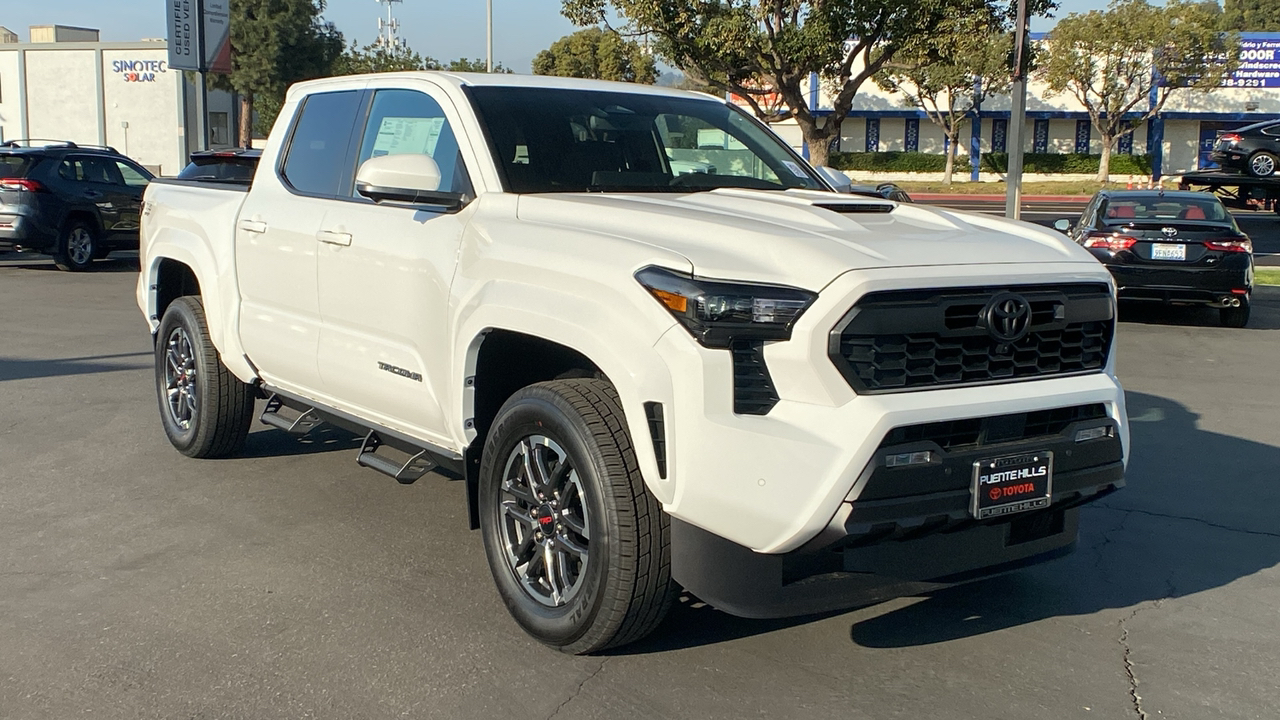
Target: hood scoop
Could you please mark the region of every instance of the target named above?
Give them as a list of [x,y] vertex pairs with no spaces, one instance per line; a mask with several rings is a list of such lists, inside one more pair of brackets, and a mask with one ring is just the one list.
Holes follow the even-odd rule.
[[884,214],[892,212],[896,206],[890,203],[816,203],[812,206],[822,209],[842,214]]

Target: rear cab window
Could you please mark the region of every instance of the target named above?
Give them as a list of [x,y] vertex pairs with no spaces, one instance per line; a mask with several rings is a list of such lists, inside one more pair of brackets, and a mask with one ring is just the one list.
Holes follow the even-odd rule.
[[361,102],[362,90],[348,90],[309,95],[299,109],[285,158],[280,166],[279,173],[286,185],[301,194],[323,197],[337,197],[343,183],[351,136]]

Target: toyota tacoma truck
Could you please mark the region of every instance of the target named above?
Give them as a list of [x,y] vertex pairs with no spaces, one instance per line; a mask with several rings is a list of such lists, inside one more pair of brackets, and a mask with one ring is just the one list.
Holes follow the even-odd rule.
[[758,121],[720,98],[653,87],[556,78],[421,72],[301,82],[290,90],[250,183],[174,179],[153,181],[145,195],[138,302],[154,333],[157,392],[164,431],[180,453],[197,458],[235,454],[254,420],[300,435],[328,423],[363,437],[355,461],[407,485],[428,474],[460,482],[501,598],[518,624],[533,637],[564,652],[587,653],[635,641],[654,630],[682,589],[724,612],[758,619],[863,605],[1042,562],[1074,549],[1082,505],[1123,486],[1128,439],[1123,394],[1114,374],[1115,291],[1108,273],[1087,251],[1052,231],[1003,219],[837,193],[829,169],[815,170]]

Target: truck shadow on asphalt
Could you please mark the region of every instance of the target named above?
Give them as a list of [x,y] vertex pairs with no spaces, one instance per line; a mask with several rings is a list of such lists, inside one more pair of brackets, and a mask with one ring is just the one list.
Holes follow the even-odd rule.
[[[25,359],[0,357],[0,381],[33,379],[126,371],[144,370],[152,367],[152,352],[140,352],[69,358],[43,359]],[[133,358],[147,358],[144,361],[129,362]]]
[[[82,274],[107,273],[138,273],[140,269],[140,264],[137,256],[133,255],[118,258],[114,257],[96,261]],[[52,259],[23,258],[21,262],[14,262],[14,255],[0,255],[0,269],[64,272],[55,266]],[[70,275],[81,273],[66,273]]]
[[[858,646],[874,649],[916,647],[982,635],[1055,617],[1089,615],[1108,609],[1127,609],[1215,589],[1280,564],[1280,448],[1198,428],[1198,416],[1174,400],[1138,393],[1128,393],[1133,453],[1124,490],[1084,509],[1079,547],[1073,555],[1019,572],[927,593],[904,607],[899,600],[884,606],[895,608],[853,623],[849,637]],[[729,617],[685,595],[656,635],[610,654],[641,654],[708,645],[777,631],[850,612],[764,621]]]
[[[243,450],[235,455],[233,459],[244,459],[293,456],[348,450],[354,452],[359,449],[363,438],[340,428],[326,424],[314,428],[306,436],[296,437],[275,428],[263,425],[255,421],[246,440]],[[257,407],[260,412],[261,403]]]
[[1133,453],[1124,490],[1084,509],[1079,549],[1069,557],[1017,573],[931,593],[921,601],[853,624],[850,638],[861,647],[896,648],[927,645],[989,633],[1053,617],[1087,615],[1110,609],[1127,609],[1215,589],[1280,564],[1280,448],[1198,428],[1198,416],[1173,400],[1139,393],[1128,393]]
[[[1221,327],[1219,309],[1203,306],[1169,306],[1156,303],[1121,301],[1119,316],[1120,322],[1156,325],[1206,327]],[[1237,332],[1253,330],[1280,330],[1280,287],[1259,286],[1254,289],[1252,297],[1253,305],[1250,321],[1244,329],[1223,328],[1223,332]]]

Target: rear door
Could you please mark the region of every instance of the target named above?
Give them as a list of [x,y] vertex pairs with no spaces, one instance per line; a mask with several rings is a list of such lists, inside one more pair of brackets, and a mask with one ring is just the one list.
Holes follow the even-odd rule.
[[236,264],[242,301],[240,335],[247,354],[266,381],[318,400],[322,390],[317,358],[320,324],[317,290],[317,237],[324,215],[337,196],[345,168],[349,166],[348,147],[364,91],[355,89],[310,94],[299,104],[276,166],[258,173],[241,210],[236,229]]
[[[454,214],[432,206],[389,202],[378,204],[357,195],[349,182],[345,202],[332,204],[319,231],[319,303],[322,320],[319,361],[326,392],[356,413],[448,445],[443,414],[450,381],[447,324],[448,295],[464,228],[474,209],[469,206]],[[474,196],[459,141],[456,114],[446,95],[425,83],[414,89],[399,87],[379,88],[372,82],[367,120],[353,142],[357,147],[350,178],[365,159],[390,154],[422,153],[432,156],[441,170],[440,191]]]
[[138,236],[142,196],[151,178],[150,172],[123,160],[112,160],[119,180],[113,192],[120,206],[120,219],[117,229],[121,238],[136,241]]
[[121,218],[120,209],[112,197],[114,188],[114,168],[104,159],[87,155],[68,155],[62,160],[58,172],[63,198],[72,208],[89,210],[98,218],[103,239],[112,239]]

